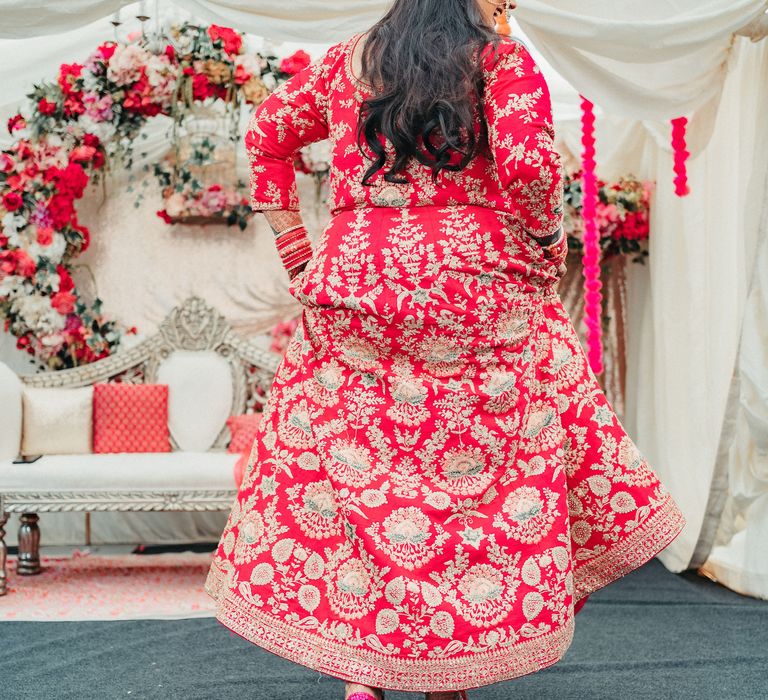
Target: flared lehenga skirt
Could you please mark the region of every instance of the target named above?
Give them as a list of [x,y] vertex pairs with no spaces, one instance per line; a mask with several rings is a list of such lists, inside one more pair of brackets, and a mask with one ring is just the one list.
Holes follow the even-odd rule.
[[624,431],[591,372],[570,321],[555,292],[557,261],[548,260],[503,214],[479,206],[433,207],[342,210],[324,231],[308,269],[290,287],[305,309],[275,377],[248,467],[206,581],[206,590],[218,601],[216,618],[228,628],[271,652],[330,675],[388,689],[415,691],[472,688],[533,672],[559,661],[573,639],[574,603],[653,558],[678,534],[685,523],[677,505]]

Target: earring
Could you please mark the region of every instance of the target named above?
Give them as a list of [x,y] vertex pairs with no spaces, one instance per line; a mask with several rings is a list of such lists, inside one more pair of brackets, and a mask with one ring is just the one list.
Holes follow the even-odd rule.
[[497,34],[504,36],[509,36],[513,33],[508,22],[508,1],[507,1],[504,8],[495,19],[496,25],[495,29]]

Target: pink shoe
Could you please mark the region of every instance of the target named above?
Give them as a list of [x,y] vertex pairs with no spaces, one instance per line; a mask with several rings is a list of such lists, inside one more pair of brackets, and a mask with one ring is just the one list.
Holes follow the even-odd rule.
[[384,700],[384,692],[382,689],[380,692],[380,697],[375,696],[368,692],[362,691],[357,691],[348,696],[346,700]]

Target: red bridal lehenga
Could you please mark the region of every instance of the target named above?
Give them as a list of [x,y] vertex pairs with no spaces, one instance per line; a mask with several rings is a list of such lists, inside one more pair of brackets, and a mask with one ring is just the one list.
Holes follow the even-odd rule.
[[360,183],[369,164],[355,144],[356,112],[370,88],[353,73],[352,52],[361,35],[353,36],[283,84],[257,108],[246,137],[252,172],[252,198],[254,210],[299,209],[292,156],[304,144],[329,137],[333,147],[329,202],[333,214],[305,271],[289,287],[303,306],[301,321],[277,371],[245,475],[207,578],[206,589],[217,601],[217,620],[246,639],[274,653],[327,674],[373,686],[409,691],[473,688],[536,671],[559,661],[573,639],[575,603],[651,559],[675,538],[685,523],[678,506],[625,432],[598,385],[555,289],[566,242],[550,257],[526,232],[544,236],[558,229],[562,219],[561,163],[554,148],[549,92],[540,71],[522,44],[504,38],[496,56],[485,51],[485,113],[491,156],[477,155],[463,171],[442,172],[434,185],[428,167],[411,163],[406,184],[387,183],[379,170],[369,188]]

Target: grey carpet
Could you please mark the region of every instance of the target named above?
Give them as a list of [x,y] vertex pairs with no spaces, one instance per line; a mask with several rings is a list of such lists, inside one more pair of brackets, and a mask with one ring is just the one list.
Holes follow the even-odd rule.
[[[563,660],[542,672],[472,691],[471,700],[584,700],[653,698],[739,700],[768,699],[768,602],[742,597],[692,573],[673,575],[656,560],[592,596],[577,618],[575,639]],[[3,700],[63,698],[221,698],[229,700],[336,700],[343,697],[341,683],[272,655],[232,634],[212,618],[175,621],[75,622],[34,623],[8,622],[0,624],[0,696]],[[421,697],[415,694],[388,693],[386,697],[396,700]]]

